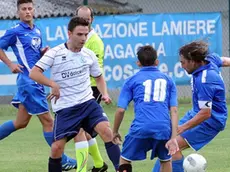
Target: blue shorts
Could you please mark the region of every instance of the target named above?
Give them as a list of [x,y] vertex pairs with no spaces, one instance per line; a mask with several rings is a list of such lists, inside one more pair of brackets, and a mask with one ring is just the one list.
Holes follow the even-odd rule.
[[[193,128],[188,130],[181,134],[181,135],[186,141],[191,148],[197,151],[210,142],[219,132],[219,131],[214,129],[208,125],[204,122],[200,124]],[[193,118],[192,111],[188,111],[182,119],[180,119],[179,124],[180,125],[184,124],[184,123]]]
[[45,93],[44,86],[37,84],[33,83],[35,84],[29,84],[25,86],[21,87],[18,87],[18,91],[12,100],[11,104],[17,108],[19,107],[19,104],[23,104],[26,109],[30,115],[36,115],[43,114],[49,112],[49,108]]
[[67,142],[78,134],[80,128],[82,128],[94,138],[97,134],[94,129],[95,126],[99,123],[103,121],[108,121],[107,117],[103,111],[102,107],[97,103],[95,99],[92,99],[88,101],[81,104],[77,105],[57,111],[55,114],[54,129],[54,140],[61,140],[59,139],[67,138]]
[[171,155],[168,155],[168,149],[165,148],[165,143],[166,145],[167,140],[158,140],[151,138],[142,138],[144,139],[139,138],[135,138],[129,135],[127,135],[123,144],[122,152],[121,153],[121,157],[126,160],[129,161],[142,160],[146,159],[146,155],[149,150],[152,150],[151,156],[151,160],[155,158],[153,157],[157,157],[162,161],[167,161],[171,159]]

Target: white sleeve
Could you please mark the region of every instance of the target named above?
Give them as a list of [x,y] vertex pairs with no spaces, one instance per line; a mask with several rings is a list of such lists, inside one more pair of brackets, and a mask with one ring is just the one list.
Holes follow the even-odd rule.
[[96,77],[95,78],[100,76],[101,74],[102,76],[102,72],[98,62],[98,60],[95,54],[96,53],[91,53],[91,55],[93,62],[90,68],[90,74],[92,77]]
[[54,62],[54,57],[56,53],[56,51],[52,49],[51,49],[47,51],[35,65],[44,70],[44,71],[50,68],[50,66],[51,68]]

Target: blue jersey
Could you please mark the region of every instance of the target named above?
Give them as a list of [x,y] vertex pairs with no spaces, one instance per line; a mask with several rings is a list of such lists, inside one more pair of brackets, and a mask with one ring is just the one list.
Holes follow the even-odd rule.
[[32,83],[35,83],[29,77],[29,72],[35,64],[41,57],[41,52],[40,50],[42,46],[41,31],[34,25],[33,29],[30,28],[27,24],[23,22],[19,22],[19,23],[10,29],[6,31],[6,32],[0,39],[0,48],[3,49],[7,50],[9,46],[10,47],[11,47],[14,53],[17,58],[18,63],[23,66],[24,66],[23,71],[23,73],[19,73],[18,76],[17,81],[17,85],[24,85]]
[[132,136],[138,138],[152,138],[160,140],[165,140],[170,138],[171,134],[171,126],[170,111],[170,107],[177,106],[177,96],[176,87],[174,83],[170,77],[165,74],[161,72],[155,67],[142,67],[139,72],[132,76],[125,82],[120,94],[118,101],[118,107],[126,109],[129,103],[133,100],[134,102],[134,110],[135,116],[130,128],[129,133]]
[[193,107],[194,115],[198,113],[201,109],[202,108],[198,105],[202,102],[206,102],[211,105],[212,105],[211,110],[211,117],[205,121],[206,124],[213,128],[217,130],[223,130],[225,126],[227,118],[227,110],[225,94],[225,89],[224,82],[221,76],[219,71],[219,67],[222,65],[222,61],[218,55],[213,53],[214,54],[209,54],[206,59],[206,60],[210,62],[206,65],[202,66],[192,73],[192,79],[193,101]]

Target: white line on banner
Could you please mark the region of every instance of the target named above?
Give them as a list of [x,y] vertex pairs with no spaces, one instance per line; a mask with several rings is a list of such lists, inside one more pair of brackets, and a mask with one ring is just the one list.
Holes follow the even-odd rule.
[[17,74],[3,74],[5,75],[0,75],[0,85],[16,85],[16,82]]

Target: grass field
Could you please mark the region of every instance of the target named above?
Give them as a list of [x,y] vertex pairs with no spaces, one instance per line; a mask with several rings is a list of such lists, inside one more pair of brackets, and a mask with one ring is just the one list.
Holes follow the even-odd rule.
[[[47,172],[47,165],[50,149],[43,138],[42,129],[40,123],[36,117],[34,117],[26,129],[21,130],[14,133],[4,140],[0,141],[0,172]],[[222,132],[208,145],[199,152],[208,160],[208,168],[207,172],[229,172],[230,170],[230,122],[228,121],[226,129]],[[0,124],[7,120],[15,119],[16,109],[15,109],[9,105],[0,105]],[[155,162],[148,159],[144,161],[133,162],[133,166],[134,172],[150,172]],[[131,106],[126,113],[125,118],[122,124],[121,133],[123,137],[126,134],[133,117],[132,112]],[[108,172],[114,172],[112,165],[108,159],[105,151],[104,146],[100,138],[98,138],[99,146],[103,157],[105,161],[109,164],[109,168]],[[105,111],[109,117],[112,123],[115,110],[115,106],[104,106]],[[73,157],[75,156],[74,144],[71,140],[67,145],[65,151],[69,155]],[[181,103],[179,110],[180,116],[192,106],[190,105],[182,105]],[[186,155],[194,151],[190,149],[184,152],[185,156]],[[92,167],[92,161],[93,160],[89,159],[88,168]]]

